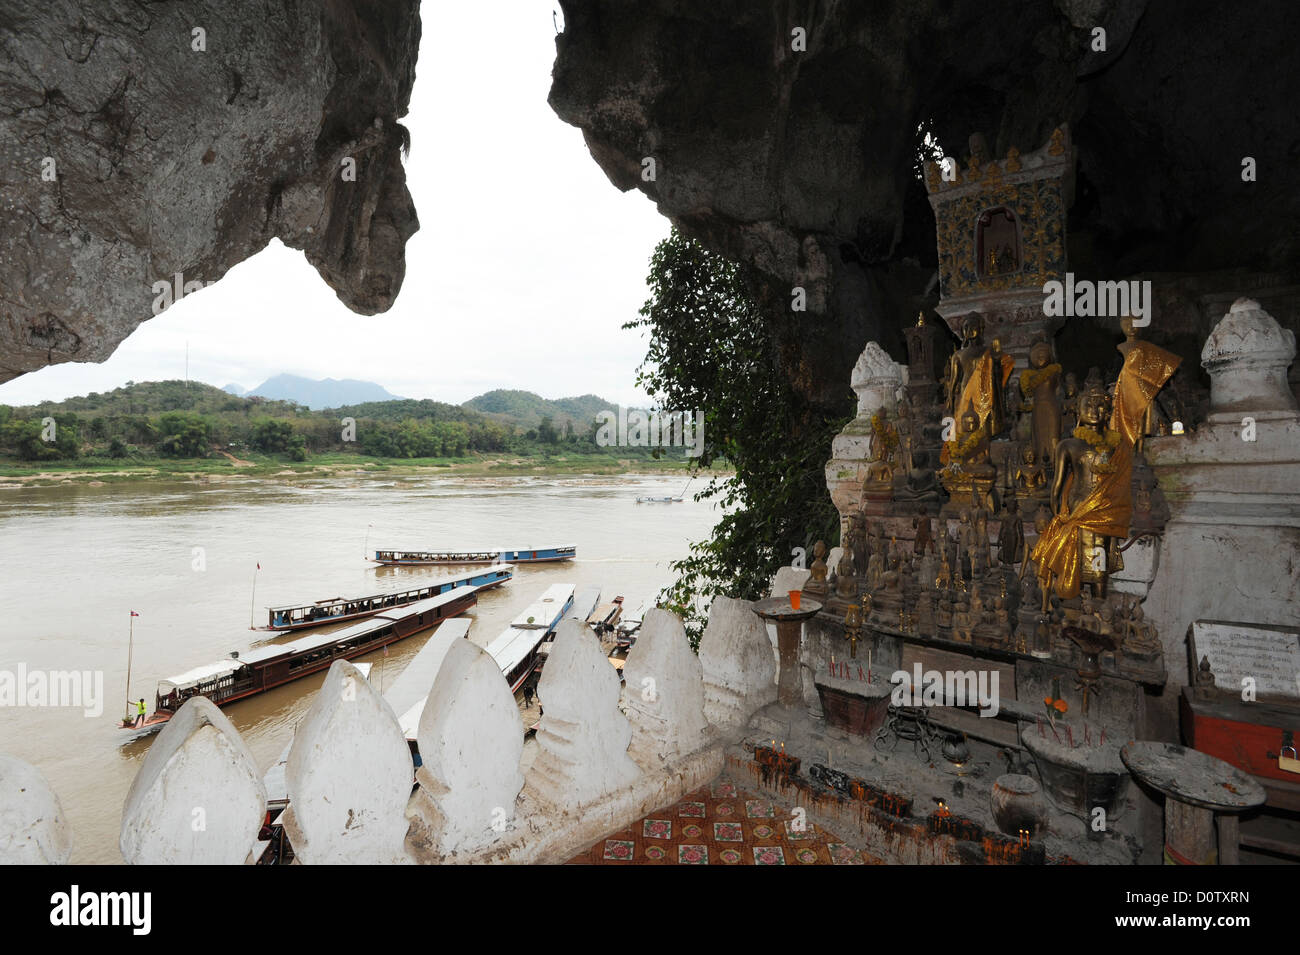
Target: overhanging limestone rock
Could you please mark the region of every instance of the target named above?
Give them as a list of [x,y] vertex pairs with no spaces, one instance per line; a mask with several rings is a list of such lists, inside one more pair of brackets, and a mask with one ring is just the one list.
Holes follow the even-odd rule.
[[[80,3],[75,0],[0,0],[0,314],[0,382],[54,362],[104,360],[135,327],[155,314],[155,282],[210,283],[277,237],[306,256],[349,308],[367,315],[389,308],[403,283],[405,242],[419,227],[399,155],[408,138],[397,120],[407,112],[420,33],[418,0],[308,0],[188,1],[183,4]],[[355,160],[355,181],[344,180],[343,158]]]

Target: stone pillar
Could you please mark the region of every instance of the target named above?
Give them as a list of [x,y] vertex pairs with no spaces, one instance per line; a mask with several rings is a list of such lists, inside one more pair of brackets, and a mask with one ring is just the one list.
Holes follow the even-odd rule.
[[71,832],[57,796],[39,771],[28,763],[9,755],[0,755],[0,865],[20,865],[65,864],[70,856],[72,844]]
[[705,715],[711,723],[727,732],[742,731],[756,711],[777,700],[777,661],[763,620],[753,613],[751,602],[719,596],[713,599],[699,653],[705,684]]
[[414,776],[413,764],[406,738],[390,706],[352,663],[340,659],[333,663],[318,694],[297,729],[284,771],[290,804],[281,817],[298,861],[304,864],[391,864],[409,861],[403,848],[408,825],[405,814]]
[[1159,568],[1145,606],[1148,618],[1160,628],[1167,660],[1174,661],[1165,695],[1176,700],[1176,688],[1189,682],[1184,641],[1189,626],[1196,618],[1280,624],[1293,623],[1300,594],[1300,417],[1285,374],[1296,353],[1294,333],[1285,330],[1253,301],[1239,298],[1211,333],[1201,356],[1212,381],[1211,412],[1206,423],[1187,435],[1148,439],[1145,452],[1172,512],[1159,553]]
[[164,727],[150,748],[131,786],[123,810],[119,845],[126,863],[156,865],[199,864],[240,864],[248,861],[266,812],[266,790],[254,759],[233,725],[210,700],[196,696],[187,701]]
[[645,772],[655,772],[704,747],[709,740],[708,723],[704,715],[704,691],[702,666],[699,658],[691,649],[682,621],[675,615],[660,608],[647,611],[636,642],[629,653],[625,664],[623,700],[633,731],[628,753]]

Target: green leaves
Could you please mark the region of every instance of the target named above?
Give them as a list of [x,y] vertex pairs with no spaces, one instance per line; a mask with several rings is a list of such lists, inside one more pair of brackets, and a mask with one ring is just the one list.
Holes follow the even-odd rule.
[[781,376],[772,328],[756,303],[745,268],[674,232],[655,249],[648,279],[651,295],[636,319],[623,327],[648,329],[651,343],[636,380],[661,408],[702,409],[705,415],[704,452],[692,471],[711,471],[730,463],[734,476],[717,471],[695,500],[718,498],[724,511],[711,540],[693,544],[689,556],[672,565],[679,578],[660,598],[684,618],[694,646],[702,633],[707,603],[717,594],[752,600],[765,595],[771,575],[789,561],[794,547],[810,548],[815,539],[837,540],[839,519],[825,488],[823,470],[832,438],[851,415],[829,420],[802,401]]

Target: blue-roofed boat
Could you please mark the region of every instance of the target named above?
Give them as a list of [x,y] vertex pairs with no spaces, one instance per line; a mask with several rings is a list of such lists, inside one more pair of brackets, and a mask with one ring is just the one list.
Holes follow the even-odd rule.
[[383,565],[462,565],[507,563],[514,564],[555,562],[571,560],[576,556],[576,546],[547,546],[497,550],[490,549],[468,550],[413,550],[381,549],[375,551],[374,562]]
[[420,587],[401,591],[393,591],[362,597],[349,598],[335,597],[307,604],[268,608],[268,626],[253,629],[265,631],[292,631],[371,616],[386,610],[400,608],[459,587],[474,586],[481,592],[498,586],[512,579],[514,566],[508,564],[438,578]]

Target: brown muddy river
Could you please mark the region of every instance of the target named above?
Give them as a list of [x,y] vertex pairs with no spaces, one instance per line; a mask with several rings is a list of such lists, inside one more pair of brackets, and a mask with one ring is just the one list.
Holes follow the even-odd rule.
[[[246,649],[271,634],[250,632],[250,602],[257,625],[265,625],[268,606],[402,589],[462,568],[379,568],[363,559],[378,546],[413,549],[577,545],[575,562],[518,567],[513,581],[481,596],[469,637],[484,645],[551,583],[597,584],[604,600],[623,594],[629,614],[673,579],[668,563],[687,554],[689,542],[708,538],[721,512],[710,503],[636,504],[637,495],[677,495],[684,479],[669,477],[388,478],[369,476],[283,484],[255,479],[210,483],[137,483],[0,490],[0,672],[90,671],[89,691],[80,707],[0,705],[0,750],[38,766],[56,791],[73,830],[73,863],[119,863],[118,834],[123,801],[152,739],[123,744],[116,726],[126,707],[129,611],[136,610],[130,696],[152,703],[157,680]],[[280,754],[324,677],[322,673],[224,708],[264,771]],[[428,640],[427,632],[360,659],[373,663],[372,680],[381,690]],[[91,699],[100,680],[103,699]]]

